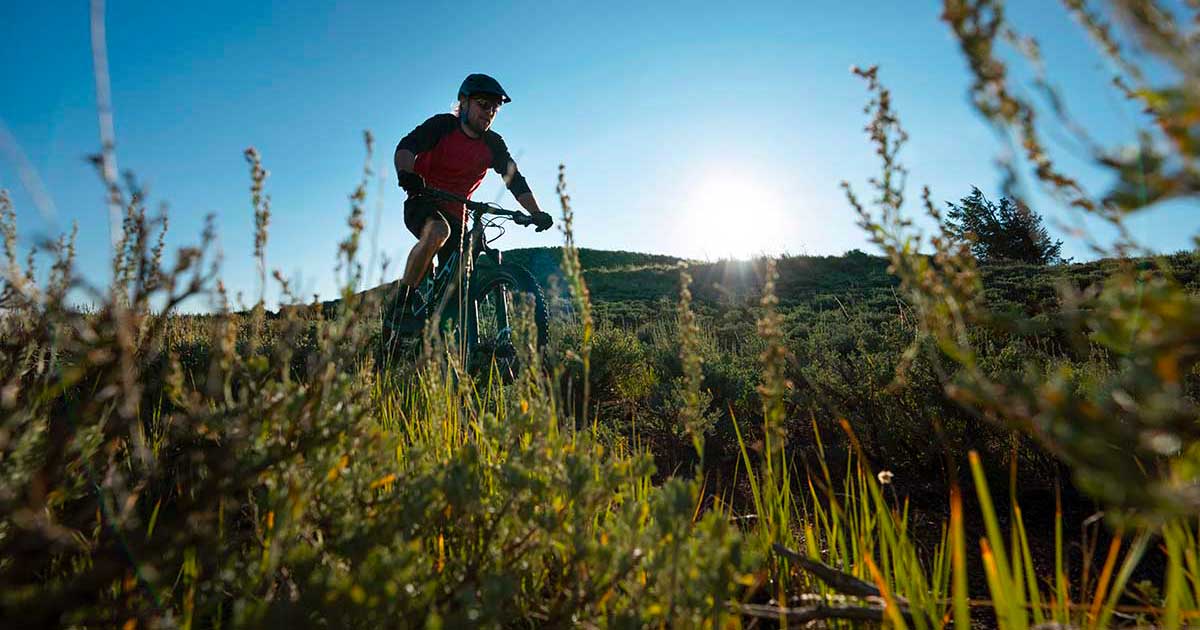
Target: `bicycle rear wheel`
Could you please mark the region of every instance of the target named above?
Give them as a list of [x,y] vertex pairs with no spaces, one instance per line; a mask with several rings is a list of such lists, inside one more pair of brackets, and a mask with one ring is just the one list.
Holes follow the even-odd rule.
[[[471,292],[473,308],[470,329],[474,338],[470,342],[470,368],[478,375],[489,373],[493,365],[502,379],[507,382],[515,378],[525,366],[521,365],[521,345],[540,353],[545,346],[548,336],[548,311],[543,291],[531,274],[519,265],[503,264],[482,272]],[[532,308],[532,327],[519,321],[519,305],[523,302]]]

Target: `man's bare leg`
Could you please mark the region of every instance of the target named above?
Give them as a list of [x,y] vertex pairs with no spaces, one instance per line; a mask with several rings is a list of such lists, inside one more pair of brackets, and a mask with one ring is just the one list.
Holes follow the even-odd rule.
[[448,238],[450,233],[449,226],[443,218],[426,220],[417,243],[411,250],[407,259],[404,274],[385,314],[385,327],[400,326],[413,315],[412,310],[417,307],[413,303],[416,288],[424,277],[432,262],[433,257]]
[[417,287],[428,271],[434,256],[449,238],[451,229],[444,219],[431,219],[426,221],[417,244],[412,249],[407,260],[404,274],[401,280],[402,284],[413,288]]
[[389,319],[402,317],[406,313],[410,313],[410,303],[413,292],[429,270],[433,257],[450,236],[450,229],[445,219],[428,219],[423,228],[418,242],[410,252],[403,275],[389,311]]

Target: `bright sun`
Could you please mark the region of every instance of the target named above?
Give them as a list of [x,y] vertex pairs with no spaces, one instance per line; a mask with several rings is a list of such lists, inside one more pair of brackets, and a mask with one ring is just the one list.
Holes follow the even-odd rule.
[[784,200],[769,185],[769,181],[744,173],[726,170],[718,171],[698,181],[687,196],[688,204],[682,211],[680,232],[688,249],[695,251],[705,258],[746,258],[761,254],[777,254],[786,249],[788,236],[793,233],[792,226],[784,211]]

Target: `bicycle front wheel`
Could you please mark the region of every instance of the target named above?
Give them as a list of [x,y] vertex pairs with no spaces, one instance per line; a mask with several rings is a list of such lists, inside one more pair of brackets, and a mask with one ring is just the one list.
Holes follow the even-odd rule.
[[[472,313],[470,351],[471,370],[479,374],[488,374],[494,365],[497,372],[506,382],[514,379],[521,369],[521,344],[539,354],[545,346],[548,336],[548,311],[543,291],[531,274],[524,268],[509,264],[502,264],[481,274],[471,292],[474,308]],[[531,316],[532,322],[520,322],[522,310]]]

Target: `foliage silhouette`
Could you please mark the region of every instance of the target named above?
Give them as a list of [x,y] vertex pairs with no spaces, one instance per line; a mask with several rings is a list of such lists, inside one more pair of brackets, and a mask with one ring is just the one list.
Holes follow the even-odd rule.
[[1052,241],[1039,214],[1007,197],[1002,197],[998,205],[987,199],[977,187],[972,187],[972,192],[957,203],[947,202],[946,219],[953,234],[958,238],[971,241],[971,251],[980,262],[1020,262],[1039,265],[1053,264],[1061,261],[1062,240]]

